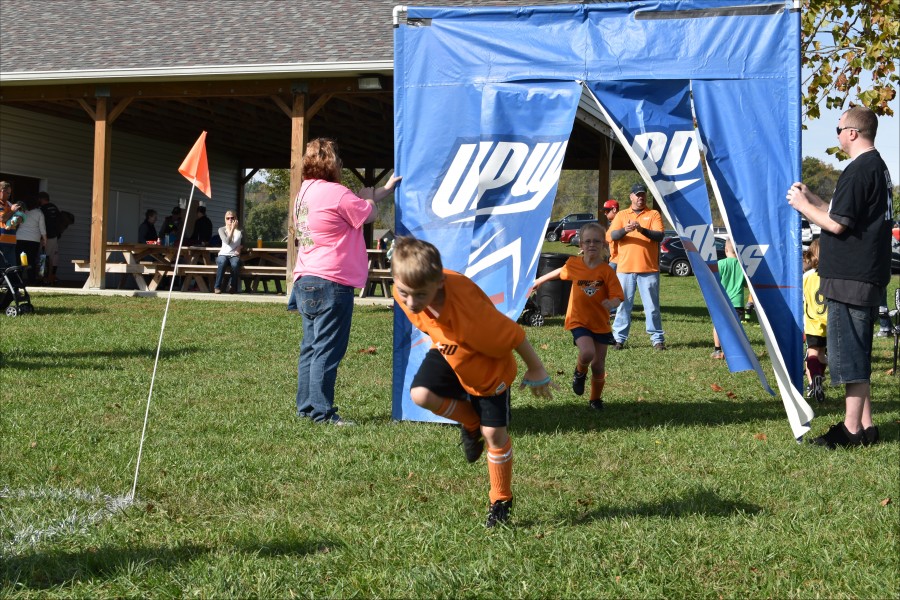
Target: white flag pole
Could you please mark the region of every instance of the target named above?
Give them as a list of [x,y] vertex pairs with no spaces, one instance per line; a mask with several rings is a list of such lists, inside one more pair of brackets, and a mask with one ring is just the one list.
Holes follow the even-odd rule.
[[[165,310],[162,321],[148,396],[139,447],[132,490],[127,498],[128,502],[133,502],[135,496],[143,448],[148,422],[150,406],[153,392],[159,359],[174,284],[177,274],[186,227],[186,221],[183,221],[181,233],[176,254],[175,266],[171,277]],[[197,184],[198,179],[194,178],[186,212],[189,216],[193,197]]]

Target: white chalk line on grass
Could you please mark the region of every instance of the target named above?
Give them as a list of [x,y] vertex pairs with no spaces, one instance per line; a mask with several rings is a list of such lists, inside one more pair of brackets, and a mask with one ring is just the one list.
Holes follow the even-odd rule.
[[[64,490],[49,488],[35,488],[24,490],[13,490],[6,487],[0,489],[0,499],[36,500],[45,499],[64,501],[72,500],[95,504],[102,502],[103,506],[96,510],[90,507],[86,509],[72,509],[62,520],[40,529],[28,524],[19,527],[11,539],[0,546],[0,555],[35,546],[40,542],[61,534],[83,532],[89,527],[125,509],[134,503],[130,496],[113,496],[101,493],[99,489],[92,492],[80,489]],[[5,528],[8,523],[6,518],[0,512],[0,524]]]

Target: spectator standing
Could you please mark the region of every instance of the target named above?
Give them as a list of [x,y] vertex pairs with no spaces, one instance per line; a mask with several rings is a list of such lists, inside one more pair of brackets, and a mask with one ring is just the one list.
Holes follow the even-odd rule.
[[[738,315],[739,321],[743,321],[744,311],[744,291],[746,284],[741,266],[738,259],[732,241],[728,238],[725,243],[725,249],[726,257],[717,262],[717,269],[720,283],[731,303]],[[715,326],[713,332],[714,349],[710,357],[714,359],[721,359],[725,358]]]
[[[610,237],[610,229],[612,222],[619,211],[619,204],[617,200],[613,199],[608,199],[604,204],[604,212],[607,222],[605,226],[606,234],[605,233],[608,250],[608,263],[610,267],[614,272],[617,270],[618,252],[618,243]],[[609,310],[610,323],[616,316],[616,308],[614,307]]]
[[822,229],[820,236],[820,291],[827,304],[827,346],[832,385],[845,385],[845,419],[811,442],[829,448],[875,444],[879,439],[879,431],[873,422],[871,402],[871,358],[874,323],[884,290],[890,279],[890,236],[892,201],[892,185],[887,167],[874,144],[878,126],[877,116],[868,108],[856,106],[841,114],[836,130],[840,147],[853,160],[840,176],[830,204],[826,203],[801,182],[795,182],[786,194],[789,204]]
[[19,225],[19,219],[14,219],[14,215],[20,212],[22,208],[20,204],[12,202],[13,186],[8,182],[4,181],[0,181],[0,252],[5,260],[7,266],[14,266],[18,264],[16,249],[16,231]]
[[603,408],[602,392],[606,381],[605,361],[609,345],[614,344],[609,321],[610,312],[623,300],[624,294],[615,273],[603,260],[602,252],[606,231],[600,223],[590,223],[583,226],[579,233],[582,255],[570,257],[563,266],[542,276],[535,281],[535,289],[547,281],[556,279],[569,280],[572,284],[564,327],[572,333],[573,343],[578,351],[572,382],[573,392],[580,397],[584,394],[588,368],[591,372],[591,388],[589,406],[597,411]]
[[804,309],[804,335],[807,347],[806,364],[807,375],[809,384],[807,397],[814,397],[819,404],[825,401],[824,374],[827,343],[827,308],[824,299],[820,293],[821,280],[818,273],[819,257],[819,239],[814,239],[803,255],[805,271],[803,277]]
[[400,178],[393,175],[382,189],[362,188],[357,195],[341,184],[342,161],[339,157],[337,144],[331,139],[319,138],[307,143],[302,166],[303,182],[295,200],[293,219],[298,247],[298,253],[293,273],[294,281],[293,295],[302,317],[303,334],[298,362],[298,386],[296,398],[298,416],[315,422],[342,425],[353,424],[339,417],[334,401],[334,391],[338,367],[348,347],[354,300],[354,288],[362,288],[368,279],[368,260],[362,226],[377,219],[375,203],[388,196]]
[[44,216],[47,233],[46,248],[45,246],[46,261],[44,277],[44,284],[51,285],[55,283],[58,264],[58,242],[60,234],[60,225],[62,221],[61,214],[57,206],[51,202],[49,194],[44,191],[37,193],[40,209]]
[[194,229],[191,237],[194,242],[204,246],[208,245],[212,237],[213,226],[211,221],[206,214],[206,206],[198,206],[197,211],[197,218],[194,225]]
[[22,265],[20,254],[24,253],[27,259],[27,284],[32,285],[37,284],[39,265],[39,259],[41,248],[46,246],[47,234],[46,225],[43,213],[40,208],[36,198],[27,201],[24,221],[19,226],[16,233],[16,254],[19,259],[18,264]]
[[631,189],[630,197],[631,207],[618,212],[613,220],[610,230],[610,239],[617,244],[617,275],[624,293],[624,301],[618,307],[613,326],[616,350],[623,350],[629,334],[635,291],[639,291],[644,308],[646,328],[654,348],[661,351],[666,349],[659,304],[659,243],[662,239],[664,231],[660,212],[647,208],[646,200],[647,190],[643,184],[635,184]]
[[230,293],[240,293],[241,281],[240,277],[241,267],[240,253],[242,248],[242,234],[234,211],[228,210],[225,215],[225,225],[219,228],[218,233],[222,243],[216,259],[217,267],[217,272],[214,285],[214,293],[218,294],[222,293],[222,283],[226,266],[230,266]]
[[487,462],[490,484],[488,517],[485,526],[491,528],[508,520],[513,501],[511,485],[513,454],[508,428],[510,417],[510,389],[516,377],[517,365],[513,352],[521,357],[527,368],[520,387],[529,386],[535,396],[551,397],[551,380],[521,327],[498,310],[484,292],[466,276],[443,268],[439,251],[432,244],[409,237],[400,237],[395,240],[392,267],[394,278],[393,296],[396,303],[415,327],[430,337],[432,344],[411,383],[410,396],[415,404],[436,414],[459,423],[461,427],[461,441],[466,459],[471,463],[477,461],[483,452],[486,440],[488,448]]
[[159,236],[154,225],[157,219],[157,211],[149,208],[145,213],[145,218],[139,227],[138,234],[138,243],[145,244],[149,242],[155,242],[159,240]]

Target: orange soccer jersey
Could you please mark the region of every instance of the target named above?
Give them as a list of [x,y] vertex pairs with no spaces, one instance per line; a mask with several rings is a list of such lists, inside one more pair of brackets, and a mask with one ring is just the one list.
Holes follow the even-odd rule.
[[446,278],[444,282],[445,300],[439,316],[435,318],[428,308],[419,314],[411,313],[399,297],[395,286],[393,293],[396,305],[401,308],[415,327],[430,336],[433,342],[432,346],[442,353],[458,377],[462,386],[468,393],[478,396],[489,396],[498,395],[511,386],[516,376],[517,366],[512,352],[526,337],[522,327],[497,310],[485,293],[472,281],[459,273],[445,269],[444,274]]
[[624,294],[615,272],[604,262],[593,268],[588,267],[581,256],[573,256],[567,260],[560,273],[560,279],[573,281],[564,328],[568,330],[583,327],[595,333],[610,333],[609,312],[602,304],[602,300],[616,298],[624,301]]
[[[617,241],[617,271],[623,273],[647,273],[659,271],[659,242],[654,241],[637,231],[631,231]],[[657,210],[646,209],[637,214],[630,208],[618,212],[610,226],[610,231],[624,228],[626,223],[630,220],[636,220],[644,229],[659,231],[664,231],[661,215]]]

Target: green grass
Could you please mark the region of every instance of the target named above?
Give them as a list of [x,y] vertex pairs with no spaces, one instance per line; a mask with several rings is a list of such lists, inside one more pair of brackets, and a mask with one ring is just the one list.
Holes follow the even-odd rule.
[[[873,448],[830,452],[794,443],[780,400],[766,395],[752,373],[729,374],[722,361],[710,360],[710,324],[694,279],[663,276],[661,296],[669,352],[653,352],[638,319],[627,351],[610,353],[604,413],[593,412],[567,388],[575,352],[559,316],[527,334],[562,387],[551,401],[513,394],[514,505],[512,527],[486,532],[487,476],[485,463],[466,464],[453,427],[433,425],[390,421],[391,311],[380,307],[356,307],[349,351],[339,373],[337,403],[356,428],[323,427],[297,421],[293,414],[300,319],[279,305],[173,301],[153,398],[135,505],[106,514],[103,494],[122,497],[131,488],[164,299],[37,295],[33,317],[0,320],[0,597],[615,597],[895,598],[900,584],[898,378],[889,376],[892,342],[875,339],[874,409],[885,442]],[[841,391],[830,388],[827,404],[816,407],[815,435],[842,417]],[[769,372],[758,325],[747,330]],[[29,530],[48,534],[34,543],[26,538]]]

